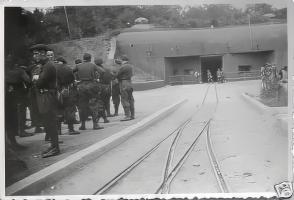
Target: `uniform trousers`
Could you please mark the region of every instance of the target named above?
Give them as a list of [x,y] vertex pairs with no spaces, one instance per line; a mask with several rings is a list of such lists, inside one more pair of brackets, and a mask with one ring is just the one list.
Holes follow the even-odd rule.
[[120,84],[121,102],[124,109],[125,114],[128,118],[131,114],[132,117],[134,117],[134,104],[133,91],[132,84],[130,80],[123,80],[119,82],[121,83]]

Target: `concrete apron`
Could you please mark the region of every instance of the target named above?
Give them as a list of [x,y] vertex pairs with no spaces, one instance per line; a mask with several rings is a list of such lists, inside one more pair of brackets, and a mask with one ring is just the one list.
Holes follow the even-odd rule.
[[6,196],[17,195],[32,195],[36,194],[44,188],[50,187],[53,183],[69,175],[76,170],[80,170],[86,164],[96,159],[104,153],[112,149],[128,139],[130,137],[141,130],[147,128],[158,120],[166,116],[177,109],[181,105],[187,101],[187,99],[183,99],[171,105],[166,107],[134,124],[113,135],[86,148],[74,154],[31,175],[21,180],[6,188]]
[[282,131],[286,133],[288,133],[288,108],[286,107],[269,107],[263,104],[257,100],[244,93],[243,92],[242,96],[244,100],[256,109],[259,113],[274,117],[276,125],[281,128]]

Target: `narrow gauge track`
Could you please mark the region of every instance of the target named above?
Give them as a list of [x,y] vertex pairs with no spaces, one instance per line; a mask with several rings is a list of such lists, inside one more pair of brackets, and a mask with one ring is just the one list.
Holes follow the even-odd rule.
[[192,121],[193,116],[195,116],[203,106],[205,103],[209,89],[210,89],[211,85],[208,85],[205,92],[201,105],[194,113],[171,133],[164,138],[152,148],[138,159],[126,168],[104,185],[96,191],[93,195],[100,195],[104,194],[112,188],[124,177],[128,174],[136,167],[157,150],[162,143],[175,134],[169,149],[164,171],[162,181],[155,193],[169,193],[170,185],[173,180],[193,150],[196,145],[198,140],[202,134],[206,131],[206,135],[207,151],[210,161],[212,167],[219,186],[221,192],[229,192],[227,185],[222,175],[218,164],[215,156],[213,152],[210,137],[210,124],[213,118],[213,116],[217,108],[218,102],[219,100],[217,91],[216,84],[214,84],[215,95],[216,99],[216,103],[214,111],[209,119],[205,123],[201,130],[198,134],[184,154],[172,169],[172,162],[175,152],[178,141],[181,136],[183,131],[188,124]]

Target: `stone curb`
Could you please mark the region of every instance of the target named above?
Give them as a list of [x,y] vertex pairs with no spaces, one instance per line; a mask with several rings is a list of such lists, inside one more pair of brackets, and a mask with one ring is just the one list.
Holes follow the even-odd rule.
[[272,111],[266,106],[260,102],[251,97],[245,93],[242,93],[242,95],[243,99],[251,105],[259,112],[263,114],[272,114]]
[[281,115],[277,113],[274,108],[269,108],[271,107],[266,106],[260,102],[256,100],[248,95],[244,93],[242,95],[243,99],[251,105],[259,112],[262,114],[273,116],[278,126],[280,126],[282,130],[288,133],[288,117],[280,117]]
[[[94,158],[94,159],[118,145],[126,140],[131,136],[144,128],[146,128],[157,120],[162,118],[174,111],[181,105],[187,101],[187,99],[183,99],[154,113],[138,122],[109,137],[73,154],[64,159],[53,164],[23,179],[17,182],[6,188],[6,196],[17,195],[30,195],[37,194],[44,188],[52,185],[52,182],[56,181],[61,177],[65,177],[64,173],[70,173],[70,168],[75,168],[74,165],[79,165],[80,161],[84,163]],[[48,179],[52,179],[50,183]]]

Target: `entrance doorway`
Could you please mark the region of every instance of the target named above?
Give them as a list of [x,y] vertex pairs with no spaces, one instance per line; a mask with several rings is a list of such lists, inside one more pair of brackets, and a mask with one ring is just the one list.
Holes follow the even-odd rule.
[[202,56],[204,57],[200,57],[201,61],[201,74],[202,82],[208,82],[207,74],[207,70],[210,70],[211,73],[213,78],[213,81],[217,81],[217,70],[220,68],[222,68],[222,56]]

